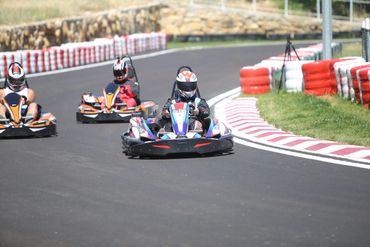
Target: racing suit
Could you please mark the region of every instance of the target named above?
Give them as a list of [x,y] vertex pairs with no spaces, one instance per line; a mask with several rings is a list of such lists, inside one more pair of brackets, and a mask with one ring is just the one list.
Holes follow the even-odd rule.
[[[120,103],[124,102],[128,108],[135,107],[139,102],[139,97],[138,99],[139,93],[139,83],[134,80],[130,78],[123,81],[124,82],[114,80],[113,83],[119,86],[119,92],[116,98],[116,103]],[[101,106],[103,110],[104,109],[106,104],[105,100],[103,96],[102,96],[98,98],[101,102]]]
[[174,97],[168,99],[162,109],[162,114],[161,119],[157,123],[162,127],[164,127],[165,131],[171,131],[171,121],[169,113],[169,108],[173,103],[182,102],[190,103],[193,109],[192,110],[195,119],[193,118],[189,119],[189,129],[203,128],[202,129],[204,132],[207,127],[209,122],[207,117],[210,115],[210,109],[205,99],[200,98],[195,95],[192,97],[187,99],[178,94],[176,91]]
[[5,98],[8,94],[13,93],[15,93],[21,96],[23,101],[23,105],[21,111],[22,116],[26,115],[28,117],[28,121],[32,120],[37,118],[39,107],[34,101],[34,92],[33,90],[28,88],[29,87],[25,87],[19,91],[14,91],[8,87],[6,87],[0,90],[0,119],[4,118],[6,114],[6,109],[4,105],[2,104],[3,98]]
[[137,82],[132,79],[128,79],[123,82],[123,83],[115,81],[113,82],[118,85],[119,85],[119,92],[117,96],[117,99],[122,102],[126,103],[127,107],[134,107],[138,104],[139,86],[138,82]]

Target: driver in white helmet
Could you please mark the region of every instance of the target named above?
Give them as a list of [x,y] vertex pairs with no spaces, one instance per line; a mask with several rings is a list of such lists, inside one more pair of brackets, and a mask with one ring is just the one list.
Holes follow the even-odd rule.
[[196,74],[188,70],[183,70],[177,75],[176,82],[176,87],[174,95],[172,98],[169,98],[162,109],[162,118],[160,121],[160,125],[164,126],[165,130],[169,131],[171,120],[170,122],[170,117],[169,108],[172,103],[181,102],[186,102],[191,104],[192,111],[191,115],[195,116],[197,121],[190,121],[190,129],[202,129],[205,125],[205,120],[210,114],[210,109],[205,99],[197,97],[197,79]]
[[11,93],[16,93],[23,97],[23,104],[27,105],[26,120],[29,121],[33,120],[37,118],[38,108],[37,104],[34,102],[35,98],[35,92],[27,86],[24,70],[19,62],[14,62],[9,65],[6,80],[5,88],[0,89],[0,119],[6,118],[6,109],[3,104],[3,100],[5,96]]

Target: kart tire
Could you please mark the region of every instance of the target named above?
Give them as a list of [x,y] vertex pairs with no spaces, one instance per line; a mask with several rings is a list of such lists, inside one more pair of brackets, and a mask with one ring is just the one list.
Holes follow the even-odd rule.
[[133,158],[138,156],[138,155],[130,151],[130,146],[127,141],[126,137],[128,136],[128,133],[125,133],[122,138],[122,144],[123,154],[124,152],[126,156],[134,157]]

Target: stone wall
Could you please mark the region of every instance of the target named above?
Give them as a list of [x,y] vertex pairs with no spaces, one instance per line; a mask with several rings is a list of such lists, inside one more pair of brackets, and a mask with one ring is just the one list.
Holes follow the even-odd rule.
[[[318,33],[322,32],[322,22],[315,18],[290,16],[286,17],[278,14],[267,13],[257,12],[259,13],[243,10],[223,10],[219,8],[205,8],[193,7],[181,8],[165,7],[161,9],[161,17],[160,22],[161,30],[170,34],[177,35],[197,35],[222,34],[246,34],[250,33],[257,34],[266,34],[267,37],[270,34],[291,34]],[[344,21],[333,21],[333,32],[359,31],[361,26],[358,22],[353,24]]]
[[[292,34],[321,32],[321,21],[314,18],[300,17],[285,17],[275,14],[254,13],[249,11],[212,9],[210,7],[204,8],[186,5],[180,6],[159,4],[150,6],[105,12],[84,17],[51,20],[28,25],[9,27],[0,27],[0,50],[5,51],[23,49],[37,49],[46,48],[64,43],[88,41],[98,37],[107,37],[115,34],[124,35],[143,32],[162,31],[174,35],[238,34],[252,33],[263,34]],[[360,24],[356,23],[333,21],[333,31],[338,32],[360,30]]]
[[9,27],[0,27],[0,51],[8,50],[29,49],[36,49],[47,48],[69,42],[80,42],[93,40],[94,38],[111,36],[115,34],[126,35],[136,33],[156,31],[160,30],[159,22],[161,5],[154,5],[146,7],[111,11],[92,15],[84,17],[80,17],[67,19],[57,19],[28,25]]

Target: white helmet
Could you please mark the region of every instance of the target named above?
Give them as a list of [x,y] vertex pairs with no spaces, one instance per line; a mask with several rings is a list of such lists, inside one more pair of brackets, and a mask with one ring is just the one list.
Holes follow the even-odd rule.
[[23,68],[22,67],[19,63],[15,62],[10,64],[8,69],[7,82],[8,87],[15,92],[20,91],[26,87],[25,77],[25,73]]
[[126,62],[119,58],[117,58],[113,65],[113,74],[116,80],[116,81],[121,82],[126,79],[128,78],[129,70],[128,66]]
[[183,70],[185,71],[182,71],[178,74],[176,79],[176,83],[178,90],[179,94],[183,97],[187,99],[191,98],[196,94],[197,86],[197,79],[196,75],[192,72],[187,70]]

